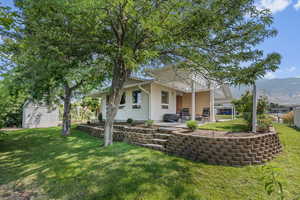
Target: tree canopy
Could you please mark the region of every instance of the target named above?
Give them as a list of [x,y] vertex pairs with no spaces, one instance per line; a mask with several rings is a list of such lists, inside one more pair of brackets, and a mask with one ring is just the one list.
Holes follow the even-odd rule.
[[276,30],[271,28],[272,20],[271,13],[267,10],[257,10],[254,0],[214,0],[210,1],[196,0],[191,1],[173,0],[166,1],[126,0],[104,1],[94,3],[101,11],[96,19],[101,25],[98,30],[104,40],[99,57],[105,58],[106,66],[112,75],[112,85],[109,100],[105,132],[105,144],[109,146],[112,142],[112,133],[113,121],[117,112],[123,90],[124,83],[133,71],[136,71],[142,67],[146,68],[156,66],[173,63],[196,72],[205,78],[231,84],[253,84],[256,79],[263,77],[266,72],[276,70],[280,61],[280,55],[275,53],[265,56],[256,46],[265,39],[276,35]]
[[280,61],[280,55],[276,53],[266,55],[255,47],[267,38],[275,36],[277,31],[272,28],[272,14],[267,10],[256,9],[255,0],[167,0],[100,0],[21,0],[17,5],[20,11],[18,14],[21,24],[18,31],[22,37],[12,39],[14,46],[10,50],[15,66],[13,71],[27,87],[31,96],[38,99],[43,98],[52,99],[59,96],[65,102],[64,134],[68,134],[70,117],[70,100],[74,92],[82,89],[86,92],[100,84],[103,79],[108,77],[111,83],[105,129],[105,145],[112,145],[113,122],[118,110],[125,83],[132,73],[150,67],[159,67],[166,64],[173,64],[198,73],[207,79],[236,85],[241,84],[252,84],[259,78],[263,77],[266,72],[276,70]]
[[10,72],[15,78],[15,81],[23,85],[33,99],[46,101],[50,103],[55,102],[63,101],[65,110],[63,120],[63,135],[69,135],[71,117],[70,114],[71,101],[74,96],[80,92],[86,93],[92,89],[100,86],[104,76],[105,72],[98,61],[94,56],[97,49],[95,45],[97,42],[92,37],[95,24],[92,22],[94,18],[89,6],[83,1],[70,1],[50,0],[46,1],[36,0],[26,0],[18,2],[19,14],[19,19],[22,23],[18,26],[21,37],[8,37],[4,45],[6,48],[7,54],[13,62],[14,66]]

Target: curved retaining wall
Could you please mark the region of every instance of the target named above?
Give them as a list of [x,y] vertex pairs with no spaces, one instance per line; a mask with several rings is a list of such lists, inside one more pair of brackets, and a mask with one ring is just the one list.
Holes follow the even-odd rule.
[[[170,133],[162,151],[169,153],[167,154],[175,155],[198,161],[203,161],[212,164],[236,166],[252,165],[257,164],[262,164],[273,159],[278,154],[283,150],[277,133],[273,131],[268,133],[244,137],[212,137],[192,135],[185,134],[174,132]],[[157,131],[156,129],[149,129],[120,126],[115,126],[113,137],[115,141],[124,141],[130,143],[141,143],[155,135]],[[84,125],[80,125],[77,129],[87,132],[91,135],[96,137],[103,138],[104,135],[103,128]]]
[[189,158],[190,159],[195,160],[204,161],[211,164],[215,164],[237,166],[249,165],[258,164],[262,164],[274,158],[278,154],[282,151],[282,148],[277,133],[273,132],[262,134],[246,137],[215,137],[217,138],[181,134],[179,133],[174,133],[169,137],[166,149],[168,153]]

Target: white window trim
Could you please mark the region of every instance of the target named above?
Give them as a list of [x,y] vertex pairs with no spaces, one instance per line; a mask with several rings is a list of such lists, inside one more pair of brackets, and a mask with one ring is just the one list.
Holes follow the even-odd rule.
[[[138,103],[137,101],[137,103],[133,103],[133,102],[132,100],[132,104],[131,109],[134,110],[138,110],[142,108],[142,91],[140,90],[133,90],[131,93],[132,97],[131,95],[131,99],[133,100],[133,96],[132,94],[134,93],[132,92],[139,91],[140,91],[140,98],[137,98]],[[140,106],[140,108],[133,108],[133,106]]]
[[[171,92],[162,90],[161,93],[161,106],[169,106],[170,104],[170,93]],[[162,92],[167,92],[168,94],[168,103],[166,104],[167,103],[162,103]]]

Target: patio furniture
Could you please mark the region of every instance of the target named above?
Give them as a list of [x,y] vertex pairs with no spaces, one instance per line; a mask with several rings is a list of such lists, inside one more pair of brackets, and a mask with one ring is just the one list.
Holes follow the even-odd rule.
[[181,112],[179,113],[181,121],[183,122],[187,121],[191,119],[191,116],[189,112],[189,108],[183,108],[179,111]]
[[176,114],[164,114],[163,117],[163,121],[166,122],[178,122],[179,118],[180,117]]

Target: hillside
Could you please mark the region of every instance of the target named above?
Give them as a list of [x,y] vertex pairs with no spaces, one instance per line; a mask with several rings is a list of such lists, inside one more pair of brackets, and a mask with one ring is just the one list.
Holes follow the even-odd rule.
[[[272,79],[268,80],[266,79],[257,81],[257,86],[259,95],[263,94],[267,96],[271,102],[277,103],[285,105],[291,105],[300,104],[300,78],[286,78],[284,79]],[[238,88],[232,88],[233,96],[236,98],[240,97],[245,91],[250,88],[243,86],[242,86]]]

